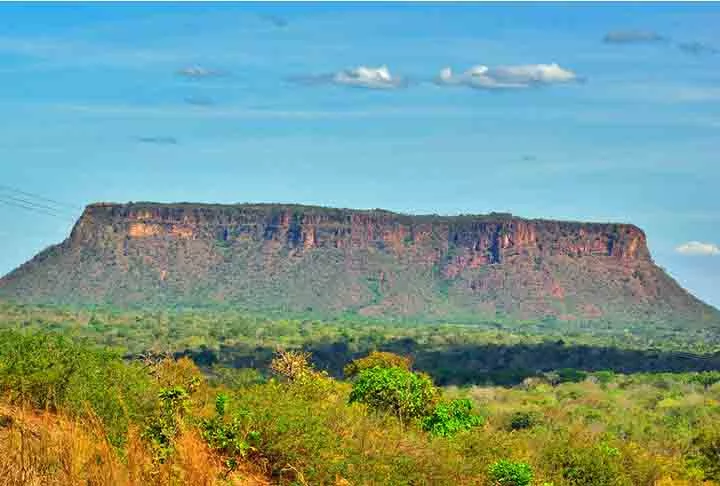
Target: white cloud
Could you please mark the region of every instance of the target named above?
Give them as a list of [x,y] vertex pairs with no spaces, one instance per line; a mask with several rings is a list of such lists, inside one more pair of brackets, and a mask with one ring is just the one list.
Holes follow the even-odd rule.
[[437,81],[439,85],[461,85],[483,89],[520,89],[540,85],[546,85],[579,81],[578,76],[572,71],[561,67],[556,63],[550,64],[537,64],[491,67],[480,65],[474,66],[460,74],[454,74],[451,68],[447,67],[440,71]]
[[343,70],[333,75],[332,82],[336,84],[361,87],[375,89],[391,89],[396,88],[402,85],[402,79],[391,74],[387,66],[384,65],[377,68],[362,66],[352,69]]
[[685,255],[716,255],[720,254],[720,246],[713,243],[705,243],[697,241],[690,241],[685,243],[684,243],[675,248],[676,252]]

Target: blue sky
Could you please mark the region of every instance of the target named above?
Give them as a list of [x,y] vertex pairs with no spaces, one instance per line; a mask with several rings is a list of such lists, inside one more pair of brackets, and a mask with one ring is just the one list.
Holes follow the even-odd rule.
[[[0,4],[0,117],[0,273],[5,273],[48,245],[63,240],[85,204],[98,201],[294,202],[358,208],[380,207],[403,212],[452,214],[509,211],[521,216],[636,223],[646,231],[655,260],[695,294],[720,307],[720,164],[720,5],[716,4],[356,4],[102,4]],[[49,215],[12,206],[18,199],[44,203],[9,188],[67,203]],[[438,77],[449,66],[449,76]]]

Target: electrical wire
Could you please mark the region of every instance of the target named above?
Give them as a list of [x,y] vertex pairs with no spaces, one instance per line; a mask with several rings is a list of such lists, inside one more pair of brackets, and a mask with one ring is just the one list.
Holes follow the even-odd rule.
[[7,200],[0,198],[0,203],[5,205],[23,209],[45,215],[53,217],[66,221],[70,220],[70,218],[59,214],[44,210],[43,209]]
[[4,184],[0,184],[0,190],[4,190],[4,191],[18,194],[27,197],[62,207],[69,209],[75,210],[82,209],[77,206],[69,204],[64,202],[49,198],[33,193],[21,190]]

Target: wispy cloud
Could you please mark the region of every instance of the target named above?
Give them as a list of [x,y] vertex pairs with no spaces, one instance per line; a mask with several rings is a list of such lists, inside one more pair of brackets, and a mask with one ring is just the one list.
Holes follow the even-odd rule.
[[478,65],[456,75],[449,66],[442,69],[436,81],[440,86],[466,86],[481,89],[521,89],[536,86],[575,82],[580,80],[576,73],[568,69],[563,68],[556,63],[550,64],[537,64],[491,67],[483,65]]
[[142,143],[148,144],[163,145],[174,145],[178,144],[178,140],[174,137],[168,136],[145,136],[141,137],[136,137],[137,142]]
[[122,47],[75,39],[55,38],[32,38],[0,37],[0,52],[22,56],[36,61],[35,67],[51,68],[89,65],[99,67],[111,66],[116,67],[128,67],[133,68],[166,63],[176,63],[187,58],[187,53],[177,50],[168,50]]
[[401,87],[406,86],[406,80],[398,76],[391,74],[389,68],[385,65],[378,67],[361,66],[354,68],[346,69],[333,74],[326,74],[303,76],[296,76],[288,79],[292,82],[309,85],[313,85],[332,84],[337,85],[381,90],[394,89]]
[[189,105],[206,107],[211,106],[215,104],[214,100],[210,98],[202,96],[189,96],[184,98],[184,102]]
[[626,30],[622,31],[613,31],[609,32],[604,36],[603,41],[610,44],[636,44],[659,43],[664,43],[669,46],[674,47],[687,54],[696,55],[719,54],[720,50],[707,43],[694,40],[692,41],[682,41],[672,40],[671,37],[663,35],[653,31],[633,30]]
[[667,38],[654,31],[637,30],[618,30],[616,31],[611,31],[605,34],[603,41],[607,43],[623,44],[644,43],[651,43],[665,41],[668,39]]
[[671,95],[673,100],[684,102],[703,102],[720,101],[720,87],[686,87],[675,90]]
[[263,21],[267,22],[275,27],[280,28],[284,28],[288,26],[288,22],[285,18],[278,15],[273,15],[269,14],[267,15],[261,15],[260,17]]
[[701,42],[695,41],[690,42],[681,42],[677,43],[677,47],[682,51],[688,54],[696,55],[711,54],[716,54],[720,53],[720,50],[711,45]]
[[250,119],[296,119],[300,120],[321,119],[332,119],[418,116],[459,116],[473,114],[472,110],[450,108],[424,107],[396,109],[375,107],[362,110],[300,110],[267,108],[261,109],[236,106],[210,107],[199,109],[174,105],[156,106],[127,105],[61,104],[45,105],[45,109],[49,108],[61,111],[96,116],[128,117],[137,118],[161,118]]
[[192,65],[179,69],[177,72],[178,75],[184,77],[194,79],[199,79],[217,77],[224,76],[227,74],[225,71],[209,68],[203,66],[197,65]]
[[680,245],[675,248],[676,252],[684,255],[697,256],[711,256],[720,254],[720,246],[713,243],[707,243],[696,241],[690,241]]

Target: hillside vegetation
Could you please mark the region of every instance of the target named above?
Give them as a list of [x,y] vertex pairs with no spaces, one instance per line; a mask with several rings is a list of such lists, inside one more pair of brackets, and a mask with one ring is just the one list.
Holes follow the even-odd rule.
[[374,353],[347,364],[345,381],[334,379],[312,367],[305,352],[280,350],[272,359],[270,377],[254,369],[217,368],[205,375],[190,360],[156,357],[126,362],[116,353],[57,334],[10,330],[0,335],[0,476],[9,484],[200,484],[413,485],[430,484],[580,486],[720,485],[720,374],[712,372],[672,374],[561,373],[529,379],[514,387],[436,387],[429,376],[414,370],[411,360],[390,353]]

